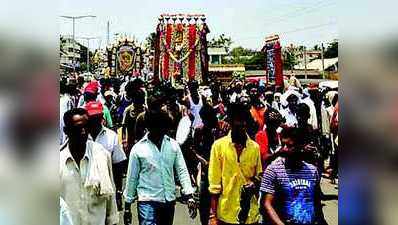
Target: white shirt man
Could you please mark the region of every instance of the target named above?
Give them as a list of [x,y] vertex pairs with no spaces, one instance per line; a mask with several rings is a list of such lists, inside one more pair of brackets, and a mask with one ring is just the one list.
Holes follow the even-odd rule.
[[68,146],[65,147],[60,153],[60,160],[61,196],[69,206],[71,218],[74,225],[112,225],[118,223],[118,218],[112,170],[111,154],[107,151],[99,144],[92,141],[88,140],[86,144],[86,150],[85,154],[80,162],[76,162],[72,156]]
[[[102,145],[105,149],[111,153],[112,164],[116,164],[121,162],[127,159],[125,152],[123,151],[122,147],[119,143],[117,134],[112,130],[103,126],[102,125],[102,129],[97,136],[94,141]],[[93,139],[91,136],[89,138]]]
[[292,127],[297,126],[298,122],[295,114],[287,107],[287,108],[281,110],[280,112],[282,116],[286,120],[284,124],[290,127]]
[[315,104],[312,99],[311,99],[307,89],[304,89],[304,95],[302,99],[301,98],[301,102],[306,104],[309,107],[310,111],[310,118],[308,119],[308,123],[311,125],[314,130],[317,130],[318,128],[318,123],[317,114],[315,106]]
[[61,196],[60,201],[60,225],[73,225],[72,220],[70,214],[70,210],[66,203],[65,202]]

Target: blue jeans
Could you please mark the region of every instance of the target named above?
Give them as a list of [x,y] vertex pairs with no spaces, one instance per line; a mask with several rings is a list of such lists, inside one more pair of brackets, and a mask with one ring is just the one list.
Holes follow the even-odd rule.
[[158,202],[147,201],[145,202],[138,202],[137,206],[139,223],[141,225],[172,225],[173,223],[175,208],[175,201],[171,202],[162,203]]

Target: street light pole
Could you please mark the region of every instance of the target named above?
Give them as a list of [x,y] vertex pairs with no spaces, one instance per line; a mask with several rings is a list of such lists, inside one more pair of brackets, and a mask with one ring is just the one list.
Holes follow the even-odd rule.
[[90,68],[89,61],[89,51],[90,53],[89,49],[89,46],[90,40],[95,39],[99,39],[96,37],[80,37],[77,39],[82,39],[87,40],[87,72],[91,71],[88,69]]
[[75,63],[75,19],[77,18],[72,18],[73,28],[73,35],[72,39],[73,37],[72,44],[72,61],[73,71],[76,72]]
[[68,19],[72,19],[73,25],[73,34],[72,55],[72,63],[74,72],[76,71],[75,62],[75,30],[75,20],[79,19],[88,18],[94,18],[97,16],[89,15],[84,15],[82,16],[60,16],[60,17]]
[[307,78],[307,53],[306,46],[304,46],[304,59],[305,73],[305,78],[307,81],[308,76]]
[[90,39],[87,39],[87,70],[88,74],[90,71],[89,68],[90,70],[89,54],[90,50],[89,52],[89,47]]
[[325,79],[325,71],[324,56],[324,46],[322,42],[321,45],[321,52],[322,66],[322,79]]

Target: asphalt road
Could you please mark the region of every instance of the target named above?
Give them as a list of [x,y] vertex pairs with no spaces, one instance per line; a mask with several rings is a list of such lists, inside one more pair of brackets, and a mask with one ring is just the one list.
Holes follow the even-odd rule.
[[[323,209],[325,217],[329,225],[338,225],[338,190],[330,183],[328,179],[322,179],[321,184],[322,189],[324,193],[328,199],[321,202],[324,204]],[[191,219],[188,214],[188,210],[186,206],[180,203],[177,203],[176,208],[174,219],[174,225],[200,225],[200,220],[198,215],[195,219]],[[133,221],[133,225],[138,225],[137,212],[136,204],[133,204],[132,207]],[[118,224],[123,225],[123,220]]]

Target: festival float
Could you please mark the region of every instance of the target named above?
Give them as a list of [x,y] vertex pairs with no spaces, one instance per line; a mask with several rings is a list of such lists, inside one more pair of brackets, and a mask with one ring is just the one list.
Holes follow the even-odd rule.
[[174,84],[179,83],[183,83],[192,80],[196,80],[200,83],[207,81],[208,71],[208,63],[209,59],[207,51],[207,35],[209,32],[206,22],[206,17],[202,14],[163,14],[158,18],[159,22],[157,26],[155,42],[154,69],[154,79],[158,81],[167,80]]
[[141,71],[143,67],[142,54],[142,50],[141,48],[134,39],[126,37],[120,37],[115,43],[110,46],[106,47],[107,63],[107,68],[105,69],[109,76],[115,77],[126,76],[132,76],[136,77],[141,76]]
[[276,87],[281,87],[282,89],[284,84],[283,79],[283,67],[281,49],[280,40],[279,35],[273,35],[268,37],[265,40],[265,44],[262,50],[265,53],[266,57],[265,56],[266,60],[265,66],[267,81],[268,84],[275,84]]
[[102,74],[106,76],[109,76],[109,73],[106,73],[105,71],[107,67],[107,60],[106,51],[103,49],[96,49],[93,54],[93,55],[90,60],[90,69],[92,73],[97,74]]

